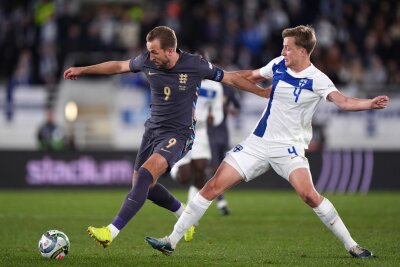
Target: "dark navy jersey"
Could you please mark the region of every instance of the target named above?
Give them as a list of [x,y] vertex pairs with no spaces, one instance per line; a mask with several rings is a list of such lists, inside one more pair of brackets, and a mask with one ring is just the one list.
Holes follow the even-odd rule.
[[217,81],[222,81],[224,72],[199,56],[184,52],[179,50],[180,56],[175,66],[171,69],[158,69],[154,63],[150,61],[150,52],[145,52],[130,61],[130,70],[133,72],[144,72],[149,82],[151,89],[151,102],[150,106],[151,112],[151,116],[146,122],[146,128],[155,129],[161,128],[166,130],[179,131],[182,133],[190,133],[195,126],[195,110],[198,94],[202,79],[207,79]]

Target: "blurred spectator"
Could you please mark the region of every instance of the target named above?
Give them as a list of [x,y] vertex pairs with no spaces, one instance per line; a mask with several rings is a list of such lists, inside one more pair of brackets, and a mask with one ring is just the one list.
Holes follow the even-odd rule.
[[112,51],[115,47],[115,37],[117,34],[117,23],[115,20],[113,12],[112,14],[112,9],[111,9],[107,7],[104,7],[100,9],[99,13],[91,23],[90,27],[94,27],[99,33],[100,40],[101,42],[104,46],[104,50],[108,51]]
[[365,71],[365,76],[364,74],[363,81],[364,85],[372,85],[376,86],[378,84],[383,84],[386,82],[387,78],[387,74],[385,69],[380,58],[376,55],[372,55],[369,63]]
[[[388,76],[387,83],[390,85],[399,85],[400,83],[400,75],[399,66],[399,62],[393,59],[391,60],[389,60],[387,67],[388,73],[387,78]],[[396,92],[399,93],[399,92],[400,91]]]
[[355,85],[360,85],[363,79],[364,75],[364,71],[362,62],[360,58],[358,57],[355,57],[351,58],[344,64],[339,72],[339,80],[346,84]]
[[244,27],[241,31],[240,36],[241,45],[248,49],[248,50],[252,56],[256,57],[261,51],[262,46],[264,41],[263,36],[259,30],[256,26],[255,22],[251,19],[246,19]]
[[267,16],[269,19],[269,25],[271,26],[272,30],[272,31],[279,32],[279,33],[285,28],[289,26],[289,19],[288,14],[282,7],[282,2],[280,1],[274,0],[270,2],[270,7],[271,8],[267,9]]
[[332,24],[327,18],[320,16],[315,25],[315,29],[318,41],[318,45],[323,48],[329,48],[333,46],[335,42],[336,34],[336,29]]
[[16,68],[13,76],[12,81],[15,85],[29,85],[32,83],[33,65],[32,59],[32,55],[29,49],[23,49],[20,54]]
[[332,45],[334,46],[330,47],[327,53],[325,61],[328,64],[325,64],[324,71],[325,69],[325,74],[329,76],[334,83],[338,83],[339,81],[338,75],[342,65],[342,55],[340,49],[338,45]]
[[39,72],[41,80],[45,83],[48,83],[48,80],[54,80],[58,73],[59,66],[55,49],[56,48],[52,45],[47,45],[43,44],[40,48],[40,53]]
[[123,48],[128,50],[132,48],[135,48],[140,44],[141,40],[139,40],[140,36],[140,24],[141,16],[135,13],[140,12],[137,8],[134,8],[128,12],[125,13],[122,18],[120,27],[118,27],[118,36],[119,42]]
[[39,148],[44,151],[59,151],[65,148],[65,139],[63,131],[59,127],[54,121],[54,117],[53,110],[49,109],[48,108],[46,122],[42,125],[40,127],[38,131],[37,137]]

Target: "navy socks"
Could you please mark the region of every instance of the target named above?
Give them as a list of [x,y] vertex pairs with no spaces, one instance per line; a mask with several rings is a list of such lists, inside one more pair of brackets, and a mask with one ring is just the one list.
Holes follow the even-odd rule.
[[181,204],[164,186],[158,183],[156,183],[154,187],[149,190],[148,194],[147,199],[151,200],[153,203],[159,206],[169,210],[172,212],[176,211],[180,208]]
[[121,230],[135,215],[139,211],[143,205],[147,197],[149,192],[149,188],[153,181],[153,178],[150,172],[146,168],[141,167],[138,171],[138,177],[133,186],[131,190],[126,197],[124,202],[118,214],[112,223],[117,229]]

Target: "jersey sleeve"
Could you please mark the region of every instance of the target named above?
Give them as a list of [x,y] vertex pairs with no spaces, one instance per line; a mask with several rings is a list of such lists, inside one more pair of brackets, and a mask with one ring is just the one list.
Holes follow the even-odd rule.
[[210,62],[202,58],[200,59],[199,68],[199,72],[203,79],[213,80],[214,81],[219,82],[223,79],[224,75],[224,71],[222,69],[215,66]]
[[283,59],[283,55],[272,60],[265,66],[261,68],[260,69],[260,75],[265,78],[269,79],[269,78],[273,77],[273,69],[274,65],[278,64]]
[[129,67],[131,71],[132,72],[136,73],[142,71],[143,65],[146,59],[146,55],[143,53],[134,58],[133,58],[130,60]]
[[322,73],[320,74],[314,82],[314,87],[313,89],[315,93],[316,93],[326,100],[327,100],[327,97],[331,92],[338,91],[338,90],[334,84],[328,76]]

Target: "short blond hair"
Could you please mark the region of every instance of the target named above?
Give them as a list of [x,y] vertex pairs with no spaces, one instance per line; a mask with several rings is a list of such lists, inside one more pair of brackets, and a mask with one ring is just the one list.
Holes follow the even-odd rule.
[[305,48],[308,54],[310,55],[314,49],[316,45],[317,41],[315,32],[314,28],[308,25],[307,26],[301,25],[293,28],[287,28],[282,31],[282,38],[289,37],[294,37],[295,39],[295,44],[298,46]]

